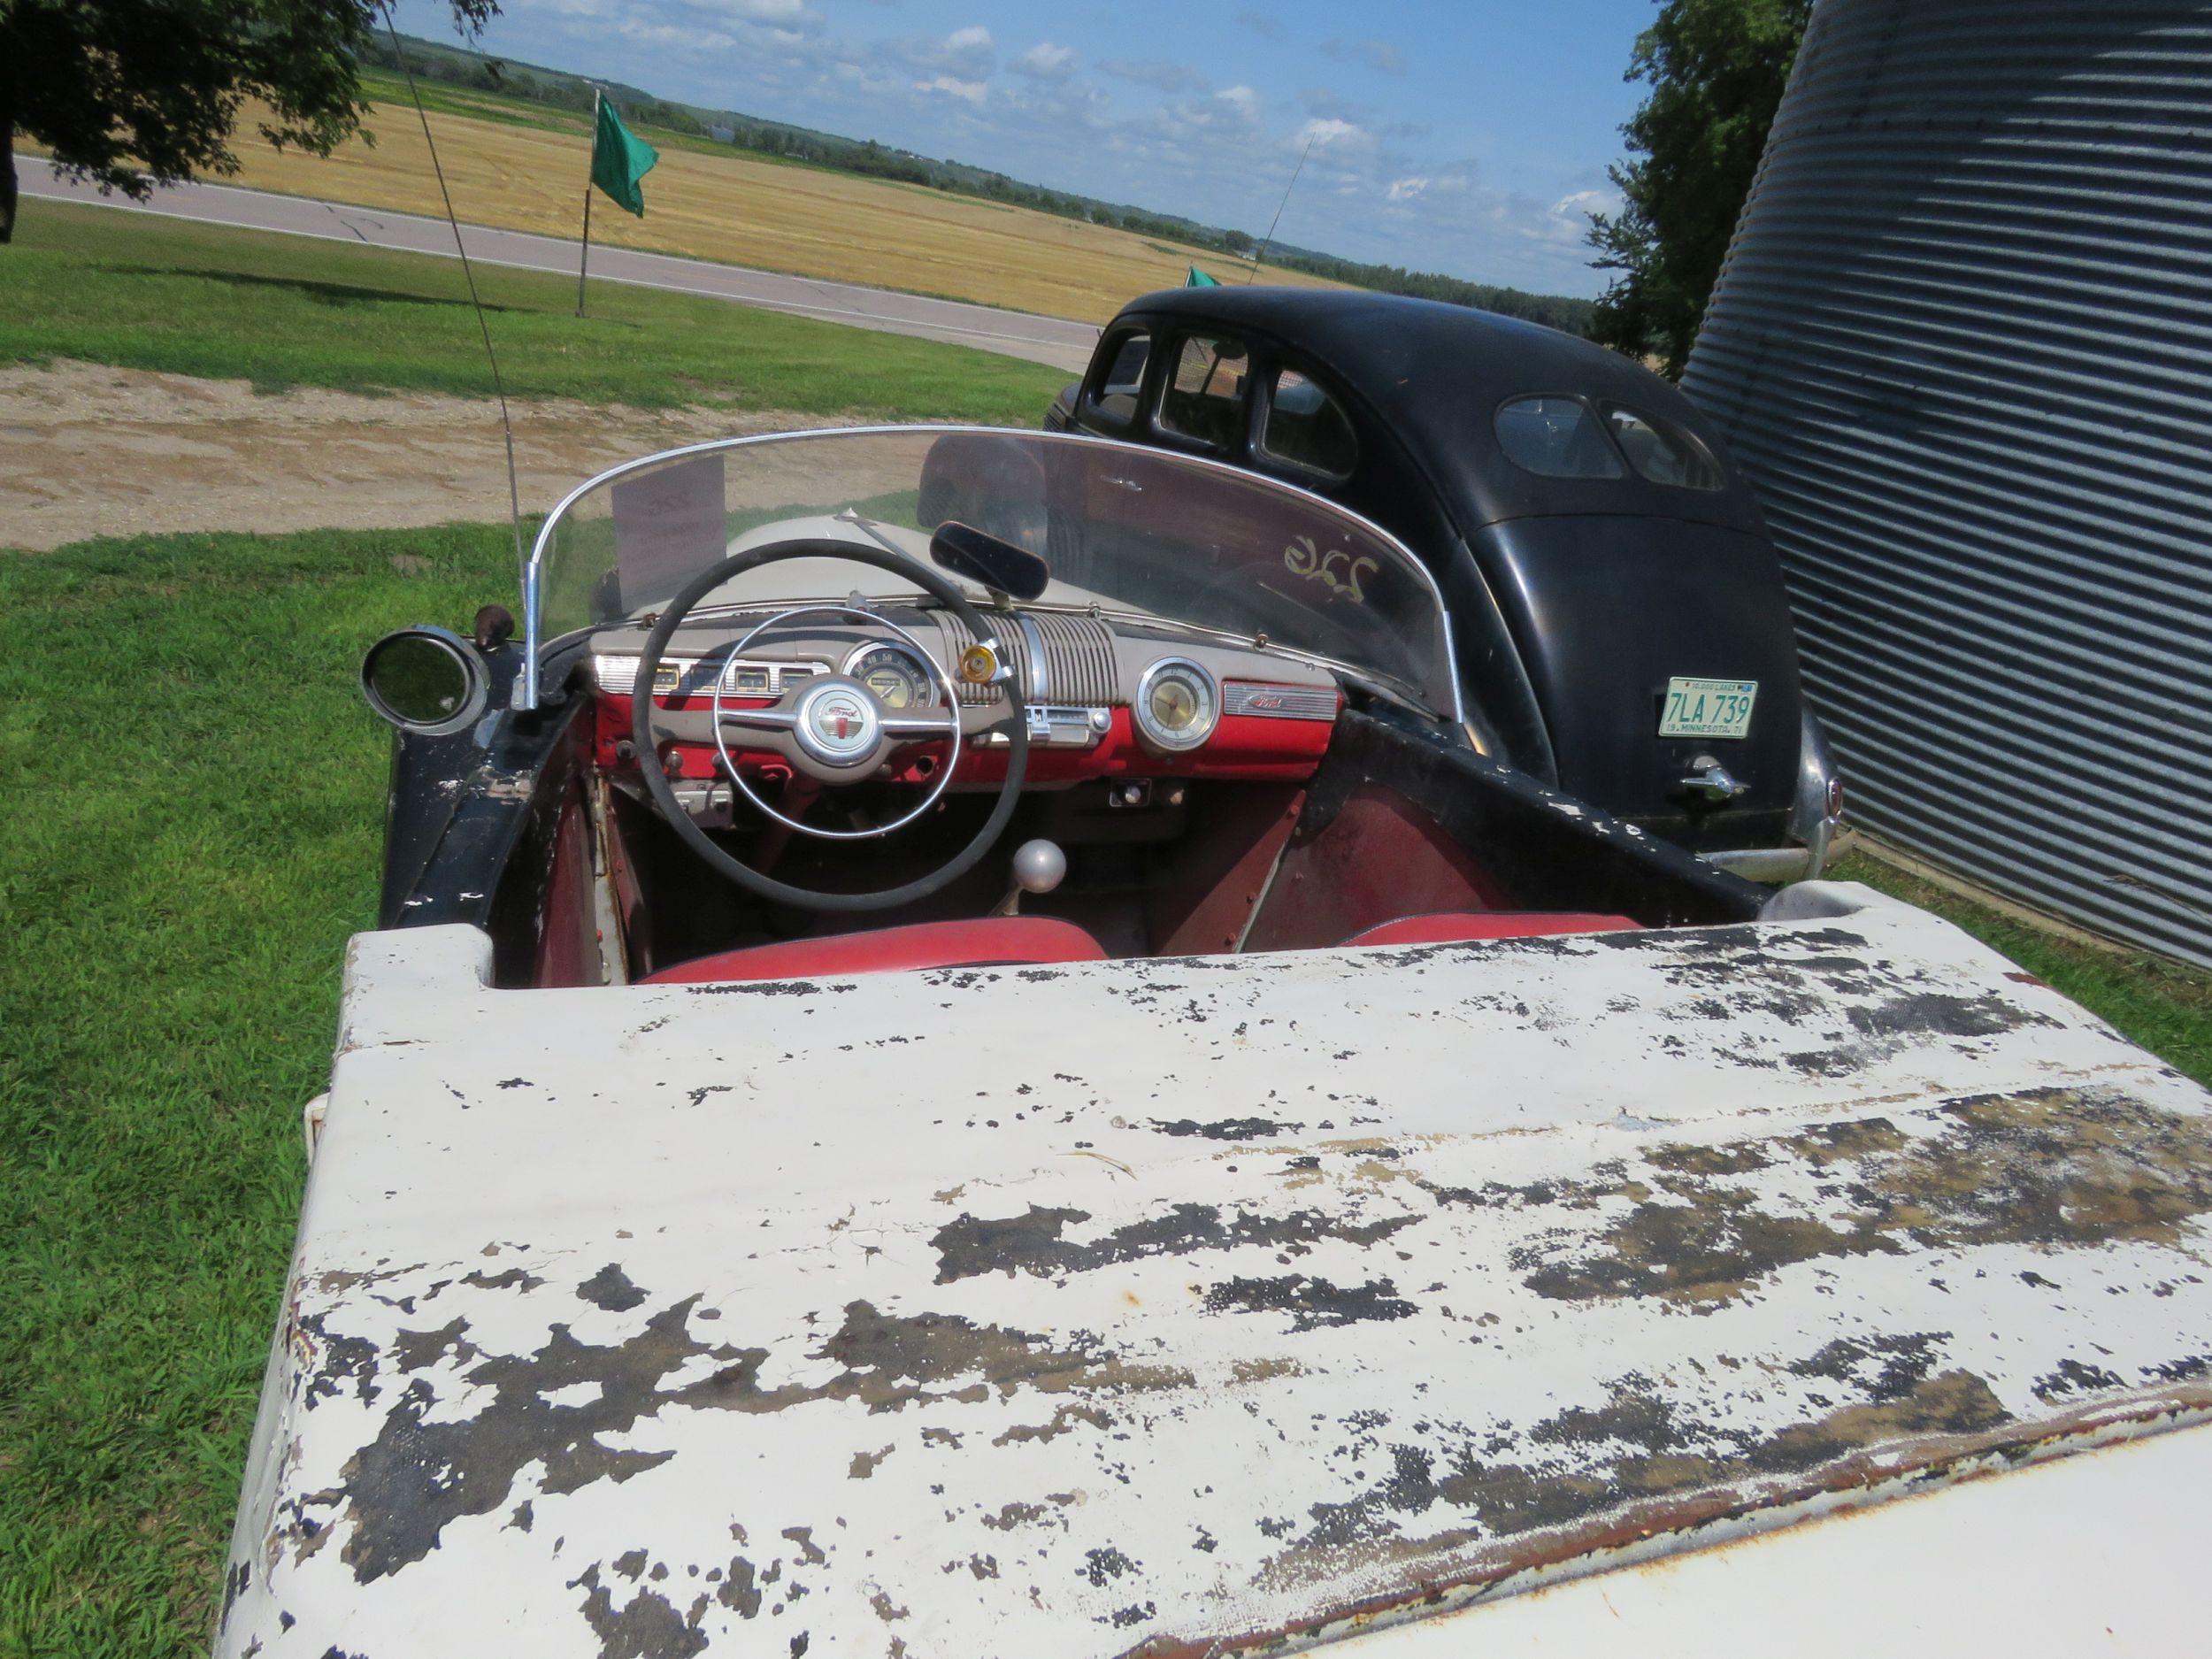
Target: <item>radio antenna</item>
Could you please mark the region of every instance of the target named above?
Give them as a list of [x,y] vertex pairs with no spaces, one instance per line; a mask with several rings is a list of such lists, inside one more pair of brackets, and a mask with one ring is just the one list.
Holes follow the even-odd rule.
[[1286,187],[1260,250],[1248,276],[1246,286],[1251,285],[1263,264],[1285,208],[1316,139],[1310,137]]
[[397,35],[391,0],[380,0],[396,62],[404,77],[421,126],[487,356],[499,409],[504,446],[511,507],[511,522],[518,580],[524,573],[525,558],[519,507],[518,484],[511,419],[488,323],[445,178],[418,87]]

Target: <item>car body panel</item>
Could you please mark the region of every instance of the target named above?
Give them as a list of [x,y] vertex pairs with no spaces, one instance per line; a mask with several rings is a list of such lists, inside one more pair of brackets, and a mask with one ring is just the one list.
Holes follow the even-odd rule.
[[[1801,739],[1798,667],[1786,598],[1767,578],[1773,554],[1762,537],[1661,518],[1553,516],[1498,522],[1480,533],[1486,565],[1496,572],[1509,623],[1531,647],[1524,652],[1558,758],[1560,787],[1691,847],[1764,845],[1780,838],[1781,818],[1796,784]],[[1742,739],[1658,736],[1666,688],[1675,676],[1748,681],[1757,686],[1750,732]],[[1742,801],[1715,809],[1692,803],[1681,780],[1709,755],[1749,787]],[[1606,663],[1605,677],[1594,680],[1586,665]],[[1764,818],[1745,839],[1745,819]],[[1624,700],[1640,718],[1623,718]]]
[[[1045,423],[1226,458],[1337,500],[1395,533],[1431,565],[1453,606],[1455,649],[1473,717],[1502,757],[1603,808],[1703,849],[1786,841],[1803,710],[1787,596],[1757,505],[1717,428],[1671,386],[1620,354],[1539,326],[1463,308],[1385,296],[1269,288],[1168,290],[1134,299],[1105,331],[1090,373],[1058,399]],[[1704,491],[1654,483],[1624,466],[1618,479],[1540,477],[1507,458],[1493,429],[1498,406],[1516,397],[1553,393],[1632,407],[1673,423],[1709,452],[1723,487]],[[1756,660],[1761,671],[1715,670],[1761,680],[1754,735],[1761,763],[1737,776],[1752,786],[1727,813],[1711,814],[1653,783],[1680,758],[1643,718],[1652,656],[1674,641],[1689,655]],[[1246,429],[1232,450],[1194,443],[1154,422],[1175,338],[1212,329],[1250,347]],[[1340,403],[1357,434],[1358,458],[1348,476],[1329,479],[1271,457],[1262,442],[1266,388],[1279,365],[1297,368]],[[1115,426],[1099,404],[1100,379],[1130,328],[1154,332],[1141,394],[1115,402],[1132,419]],[[1704,670],[1674,665],[1665,674],[1703,675]]]
[[2202,1091],[1953,927],[1857,888],[1794,888],[1760,923],[1520,941],[695,986],[495,991],[486,936],[457,925],[359,936],[350,949],[340,1043],[231,1562],[219,1654],[829,1653],[1221,1655],[1369,1631],[1385,1646],[1475,1599],[1947,1483],[2202,1414],[2212,1292],[2200,1263],[2212,1194],[2212,1104]]

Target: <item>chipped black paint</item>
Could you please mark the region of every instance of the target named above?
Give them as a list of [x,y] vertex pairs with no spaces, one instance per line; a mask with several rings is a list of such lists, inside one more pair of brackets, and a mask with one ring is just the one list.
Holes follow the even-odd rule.
[[1065,1230],[1092,1218],[1083,1210],[1032,1206],[1018,1217],[987,1218],[964,1214],[939,1229],[932,1242],[940,1255],[939,1284],[994,1272],[1049,1278],[1148,1257],[1188,1255],[1250,1245],[1263,1245],[1293,1256],[1302,1254],[1325,1239],[1370,1246],[1417,1222],[1413,1216],[1396,1216],[1361,1224],[1314,1209],[1267,1216],[1240,1208],[1225,1217],[1218,1206],[1179,1202],[1151,1219],[1123,1225],[1087,1244],[1067,1239]]
[[[655,1314],[638,1334],[605,1347],[585,1344],[561,1325],[536,1354],[487,1358],[465,1372],[468,1383],[492,1390],[492,1401],[463,1420],[429,1421],[439,1398],[426,1379],[412,1380],[384,1417],[378,1436],[345,1466],[343,1486],[309,1502],[346,1507],[355,1525],[342,1556],[361,1583],[372,1582],[426,1555],[452,1521],[504,1505],[522,1469],[539,1463],[542,1494],[561,1494],[603,1479],[620,1482],[663,1463],[670,1454],[620,1449],[605,1442],[672,1402],[695,1409],[771,1413],[819,1401],[857,1401],[872,1411],[896,1411],[915,1402],[1087,1389],[1116,1393],[1188,1386],[1189,1375],[1175,1368],[1130,1364],[1079,1335],[1058,1345],[1041,1335],[930,1313],[899,1317],[856,1301],[813,1355],[841,1368],[818,1383],[764,1388],[758,1379],[767,1351],[695,1340],[687,1327],[699,1298],[692,1295]],[[723,1363],[710,1377],[672,1388],[664,1380],[686,1363],[704,1356]],[[582,1382],[599,1385],[596,1398],[557,1405],[549,1396]],[[630,1602],[607,1617],[658,1625],[657,1611],[633,1614]],[[810,1558],[819,1547],[802,1540],[802,1555]]]
[[[1725,1488],[1765,1478],[1805,1475],[1867,1450],[1916,1438],[1971,1435],[2006,1424],[2011,1418],[1983,1379],[1962,1369],[1924,1379],[1886,1399],[1870,1393],[1825,1414],[1764,1435],[1698,1422],[1640,1376],[1616,1379],[1604,1406],[1569,1408],[1516,1435],[1465,1429],[1461,1444],[1440,1454],[1409,1444],[1393,1448],[1391,1471],[1354,1500],[1311,1507],[1312,1526],[1298,1540],[1298,1548],[1339,1550],[1386,1542],[1438,1506],[1474,1516],[1480,1530],[1460,1525],[1421,1535],[1424,1552],[1461,1549],[1484,1535],[1498,1539],[1593,1520],[1629,1501]],[[1552,1461],[1493,1461],[1498,1445],[1554,1448],[1563,1455]]]
[[1188,1118],[1169,1121],[1153,1120],[1150,1126],[1160,1133],[1175,1137],[1198,1136],[1218,1141],[1235,1141],[1281,1137],[1300,1131],[1303,1125],[1281,1123],[1262,1118],[1251,1117],[1202,1123]]
[[647,1293],[630,1280],[618,1263],[610,1263],[591,1278],[578,1286],[578,1294],[582,1299],[604,1310],[626,1311],[640,1305],[647,1299]]
[[1413,1303],[1400,1297],[1389,1279],[1373,1279],[1356,1286],[1340,1286],[1298,1273],[1273,1278],[1232,1278],[1215,1284],[1208,1291],[1205,1303],[1210,1312],[1288,1313],[1293,1332],[1408,1317],[1418,1311]]
[[[1586,1180],[1533,1188],[1431,1189],[1443,1202],[1597,1208],[1626,1201],[1627,1213],[1589,1237],[1546,1237],[1517,1248],[1512,1262],[1539,1294],[1566,1301],[1655,1296],[1698,1303],[1734,1297],[1789,1266],[1818,1259],[1967,1244],[2093,1245],[2127,1238],[2172,1242],[2177,1225],[2212,1209],[2212,1128],[2204,1118],[2177,1117],[2108,1091],[2065,1089],[1953,1100],[1932,1109],[1917,1125],[1878,1117],[1720,1148],[1662,1148],[1638,1167],[1597,1166]],[[1769,1205],[1740,1176],[1774,1165],[1790,1165],[1833,1195],[1820,1214],[1791,1213]]]

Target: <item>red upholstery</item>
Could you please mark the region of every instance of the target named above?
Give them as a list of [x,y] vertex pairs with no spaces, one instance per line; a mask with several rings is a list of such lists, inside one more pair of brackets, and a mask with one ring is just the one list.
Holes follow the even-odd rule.
[[1363,930],[1344,941],[1345,946],[1417,945],[1634,930],[1640,925],[1625,916],[1571,912],[1440,912],[1400,918]]
[[645,984],[695,984],[841,976],[882,972],[1105,960],[1106,952],[1088,933],[1069,922],[1044,917],[1014,916],[916,924],[770,944],[718,953],[656,972],[638,982]]

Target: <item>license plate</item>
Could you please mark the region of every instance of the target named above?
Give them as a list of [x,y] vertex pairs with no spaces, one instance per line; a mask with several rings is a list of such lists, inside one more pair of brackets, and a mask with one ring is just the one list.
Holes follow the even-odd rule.
[[1663,737],[1689,737],[1734,740],[1747,737],[1757,691],[1757,682],[1678,677],[1669,681],[1657,733]]

